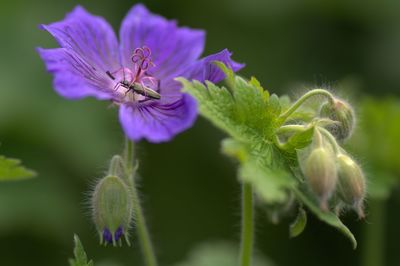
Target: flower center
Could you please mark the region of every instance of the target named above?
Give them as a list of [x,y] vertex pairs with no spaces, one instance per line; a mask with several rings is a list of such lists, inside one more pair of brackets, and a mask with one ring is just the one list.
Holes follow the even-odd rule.
[[161,98],[160,92],[160,81],[147,72],[154,64],[151,59],[151,51],[148,47],[144,46],[143,47],[135,49],[131,58],[133,65],[133,69],[123,67],[113,72],[106,71],[106,73],[111,79],[116,81],[114,88],[114,90],[120,102],[142,102],[150,100],[157,100]]

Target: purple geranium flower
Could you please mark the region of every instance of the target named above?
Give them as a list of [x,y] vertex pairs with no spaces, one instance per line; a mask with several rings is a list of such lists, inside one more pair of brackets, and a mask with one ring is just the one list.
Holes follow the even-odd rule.
[[176,26],[176,22],[151,13],[143,5],[138,4],[131,9],[123,21],[120,31],[120,45],[112,28],[103,18],[91,14],[79,5],[61,21],[41,26],[57,40],[61,48],[49,49],[37,48],[48,69],[54,76],[54,87],[61,96],[70,99],[78,99],[89,96],[104,100],[111,100],[119,106],[119,118],[125,133],[131,139],[137,141],[144,138],[151,142],[167,141],[193,124],[197,115],[197,106],[195,100],[190,96],[181,92],[180,84],[173,79],[180,76],[190,79],[217,82],[224,78],[223,73],[211,62],[217,60],[222,61],[236,71],[244,66],[231,60],[229,51],[225,50],[198,60],[204,48],[205,31]]

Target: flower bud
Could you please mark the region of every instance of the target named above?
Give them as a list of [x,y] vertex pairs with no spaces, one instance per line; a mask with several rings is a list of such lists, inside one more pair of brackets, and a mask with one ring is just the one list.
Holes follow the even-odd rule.
[[337,124],[331,124],[325,127],[330,131],[334,137],[340,140],[344,140],[350,137],[353,131],[355,123],[355,115],[353,110],[351,106],[346,102],[342,100],[336,99],[333,104],[329,102],[323,104],[320,109],[320,116],[325,117],[338,122]]
[[108,172],[108,175],[112,176],[116,176],[120,177],[124,175],[125,173],[125,164],[123,158],[119,155],[114,155],[111,160]]
[[354,207],[358,214],[360,218],[364,218],[363,206],[363,202],[366,192],[366,185],[365,178],[361,169],[349,156],[343,154],[337,155],[338,173],[339,178],[338,181],[338,194],[341,199],[344,202]]
[[319,147],[312,150],[308,158],[304,161],[302,169],[305,176],[312,191],[316,194],[320,201],[320,207],[324,210],[328,210],[328,201],[335,189],[336,184],[337,180],[337,170],[333,154],[331,150],[327,148],[323,147]]
[[96,185],[92,200],[93,208],[93,216],[95,224],[100,235],[100,244],[113,244],[115,247],[117,240],[120,246],[122,242],[121,239],[124,235],[128,246],[129,242],[127,236],[133,214],[132,209],[132,202],[131,193],[128,187],[122,179],[116,176],[108,176],[104,178]]

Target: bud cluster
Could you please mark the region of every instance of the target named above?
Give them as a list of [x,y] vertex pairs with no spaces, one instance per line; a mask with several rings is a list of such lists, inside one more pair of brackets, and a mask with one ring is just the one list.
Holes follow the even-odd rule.
[[[285,130],[292,129],[298,131],[305,130],[311,127],[315,130],[310,143],[307,147],[297,150],[299,166],[305,178],[306,183],[311,191],[318,200],[322,210],[327,211],[332,207],[339,211],[344,207],[349,207],[355,210],[360,218],[364,217],[363,207],[363,203],[366,193],[366,183],[364,175],[360,167],[346,152],[338,143],[347,140],[352,134],[355,124],[355,114],[350,104],[342,100],[338,99],[328,92],[323,90],[316,90],[320,94],[328,97],[328,101],[322,103],[318,109],[316,117],[305,125],[284,125]],[[298,100],[297,102],[305,101],[306,97],[310,97],[314,95],[312,91]]]
[[299,162],[302,171],[311,190],[317,197],[320,203],[320,208],[325,211],[329,210],[329,205],[330,201],[336,205],[338,211],[340,206],[349,206],[356,210],[360,218],[364,217],[363,208],[363,202],[366,192],[366,184],[364,175],[360,167],[343,149],[339,147],[331,133],[324,128],[316,127],[313,142],[308,148],[298,152],[303,155],[299,157]]
[[92,197],[93,218],[100,237],[100,244],[122,245],[122,237],[124,237],[128,245],[130,245],[128,234],[133,218],[132,199],[131,190],[121,175],[123,174],[123,159],[119,156],[114,156],[111,162],[109,172],[104,178],[100,179],[95,188]]

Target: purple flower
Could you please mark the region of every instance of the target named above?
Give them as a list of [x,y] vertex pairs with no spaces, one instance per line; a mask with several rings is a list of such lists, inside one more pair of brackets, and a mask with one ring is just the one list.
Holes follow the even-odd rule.
[[202,82],[206,80],[217,82],[223,79],[224,75],[211,61],[219,60],[227,64],[236,72],[244,66],[230,59],[231,54],[226,49],[218,53],[199,59],[204,47],[205,31],[176,26],[176,22],[151,13],[143,5],[138,4],[131,9],[123,21],[120,31],[120,45],[112,28],[103,18],[91,14],[79,5],[61,21],[41,26],[55,38],[61,47],[53,49],[37,49],[45,63],[48,71],[54,74],[54,87],[61,96],[70,99],[78,99],[89,96],[104,100],[111,100],[120,107],[119,118],[125,133],[131,139],[137,141],[144,138],[151,142],[161,142],[170,140],[177,134],[192,126],[197,115],[197,106],[195,100],[190,96],[181,92],[180,84],[173,79],[180,76],[190,79],[196,79]]

